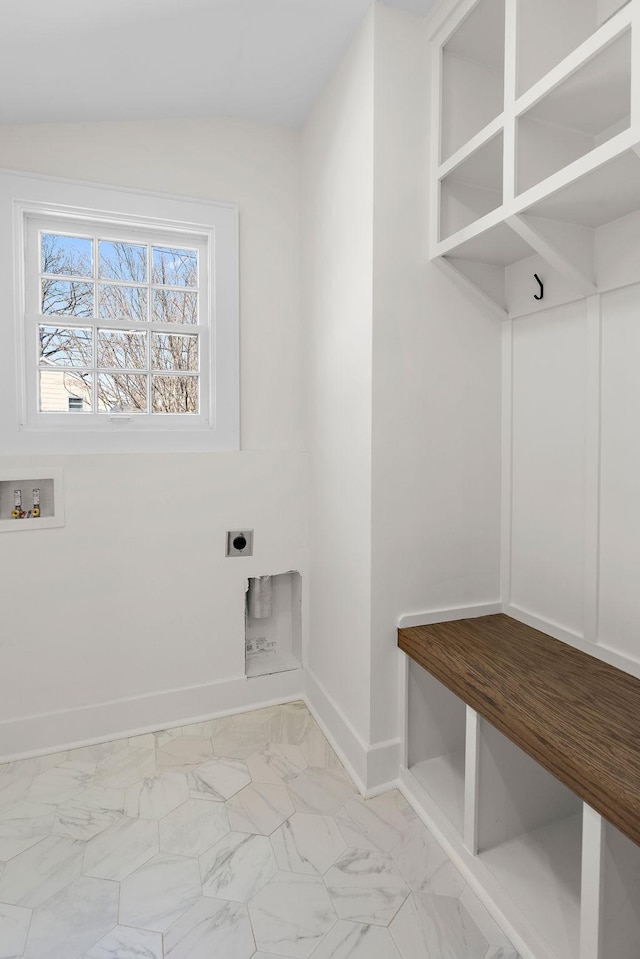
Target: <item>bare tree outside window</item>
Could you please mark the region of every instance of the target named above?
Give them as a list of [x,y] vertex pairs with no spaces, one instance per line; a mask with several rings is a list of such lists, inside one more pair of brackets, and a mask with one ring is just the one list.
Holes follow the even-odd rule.
[[[41,233],[41,310],[43,317],[39,327],[41,410],[59,412],[79,408],[69,406],[67,396],[82,397],[82,411],[93,412],[94,395],[97,412],[120,413],[197,413],[199,404],[199,334],[151,329],[148,324],[175,324],[185,327],[198,325],[198,252],[167,246],[48,233]],[[111,329],[110,321],[120,325]]]

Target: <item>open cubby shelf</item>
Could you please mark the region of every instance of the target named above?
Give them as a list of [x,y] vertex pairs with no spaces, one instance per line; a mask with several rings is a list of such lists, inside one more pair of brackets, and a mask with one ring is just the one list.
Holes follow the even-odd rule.
[[441,160],[446,160],[502,112],[504,96],[504,46],[505,0],[480,0],[442,48],[442,91],[443,113]]
[[[479,0],[463,4],[434,39],[439,69],[433,93],[433,207],[437,211],[432,229],[431,257],[443,265],[459,283],[476,293],[503,318],[546,308],[549,302],[522,301],[518,286],[525,272],[546,272],[554,306],[607,287],[598,256],[598,230],[640,209],[640,99],[636,92],[640,0]],[[525,241],[499,263],[494,256],[497,226],[506,226]],[[474,241],[474,256],[468,256],[468,241]],[[535,218],[552,224],[545,230]],[[579,236],[571,227],[578,225],[583,229]]]
[[[425,796],[425,815],[444,831],[455,850],[476,864],[470,868],[522,937],[518,945],[527,955],[578,959],[636,959],[640,935],[640,679],[503,614],[399,629],[398,646],[407,656],[407,760],[402,779],[419,802]],[[601,838],[593,839],[594,819]]]
[[613,827],[606,823],[604,828],[603,859],[601,864],[602,884],[602,925],[601,932],[603,957],[614,957],[618,959],[637,959],[640,936],[640,849]]
[[581,867],[582,847],[582,816],[577,815],[530,831],[501,844],[480,856],[487,868],[504,887],[520,910],[535,917],[535,924],[541,936],[548,941],[561,959],[572,959],[579,956],[580,940]]
[[640,680],[606,663],[503,614],[400,630],[399,647],[583,800],[634,841],[640,845]]
[[630,0],[518,0],[517,49],[517,95],[523,94],[587,40],[621,8]]
[[453,168],[441,181],[440,215],[441,238],[445,239],[450,236],[461,231],[501,206],[503,197],[502,171],[503,137],[500,132]]
[[412,662],[409,666],[408,687],[408,710],[409,742],[408,765],[420,787],[425,790],[451,822],[458,833],[462,835],[463,827],[466,707],[464,703],[428,673]]
[[569,76],[534,105],[520,115],[517,121],[517,194],[522,193],[588,154],[617,135],[629,129],[631,105],[631,33],[630,28],[616,38],[583,66]]

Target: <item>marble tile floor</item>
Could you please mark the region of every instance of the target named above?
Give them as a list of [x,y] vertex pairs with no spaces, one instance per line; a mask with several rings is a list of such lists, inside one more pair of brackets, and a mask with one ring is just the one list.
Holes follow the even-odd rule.
[[378,959],[519,959],[512,947],[419,819],[397,790],[363,801],[303,703],[295,703],[0,766],[0,959]]

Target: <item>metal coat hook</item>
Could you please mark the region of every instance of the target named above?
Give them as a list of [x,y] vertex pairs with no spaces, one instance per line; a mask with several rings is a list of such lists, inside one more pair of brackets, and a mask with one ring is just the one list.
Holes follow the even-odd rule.
[[544,293],[544,286],[537,273],[535,273],[534,276],[538,283],[540,288],[540,292],[538,296],[538,294],[534,294],[534,298],[537,300],[542,300]]

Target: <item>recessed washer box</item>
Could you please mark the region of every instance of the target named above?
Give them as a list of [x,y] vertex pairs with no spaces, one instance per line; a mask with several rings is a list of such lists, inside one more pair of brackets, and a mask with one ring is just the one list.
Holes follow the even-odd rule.
[[[28,465],[18,465],[13,468],[0,471],[0,532],[37,530],[64,526],[64,507],[63,472],[60,468],[46,467],[36,467]],[[34,518],[13,519],[11,515],[14,505],[15,490],[21,490],[22,510],[27,512],[33,508],[34,489],[39,491],[40,509],[40,517]]]

